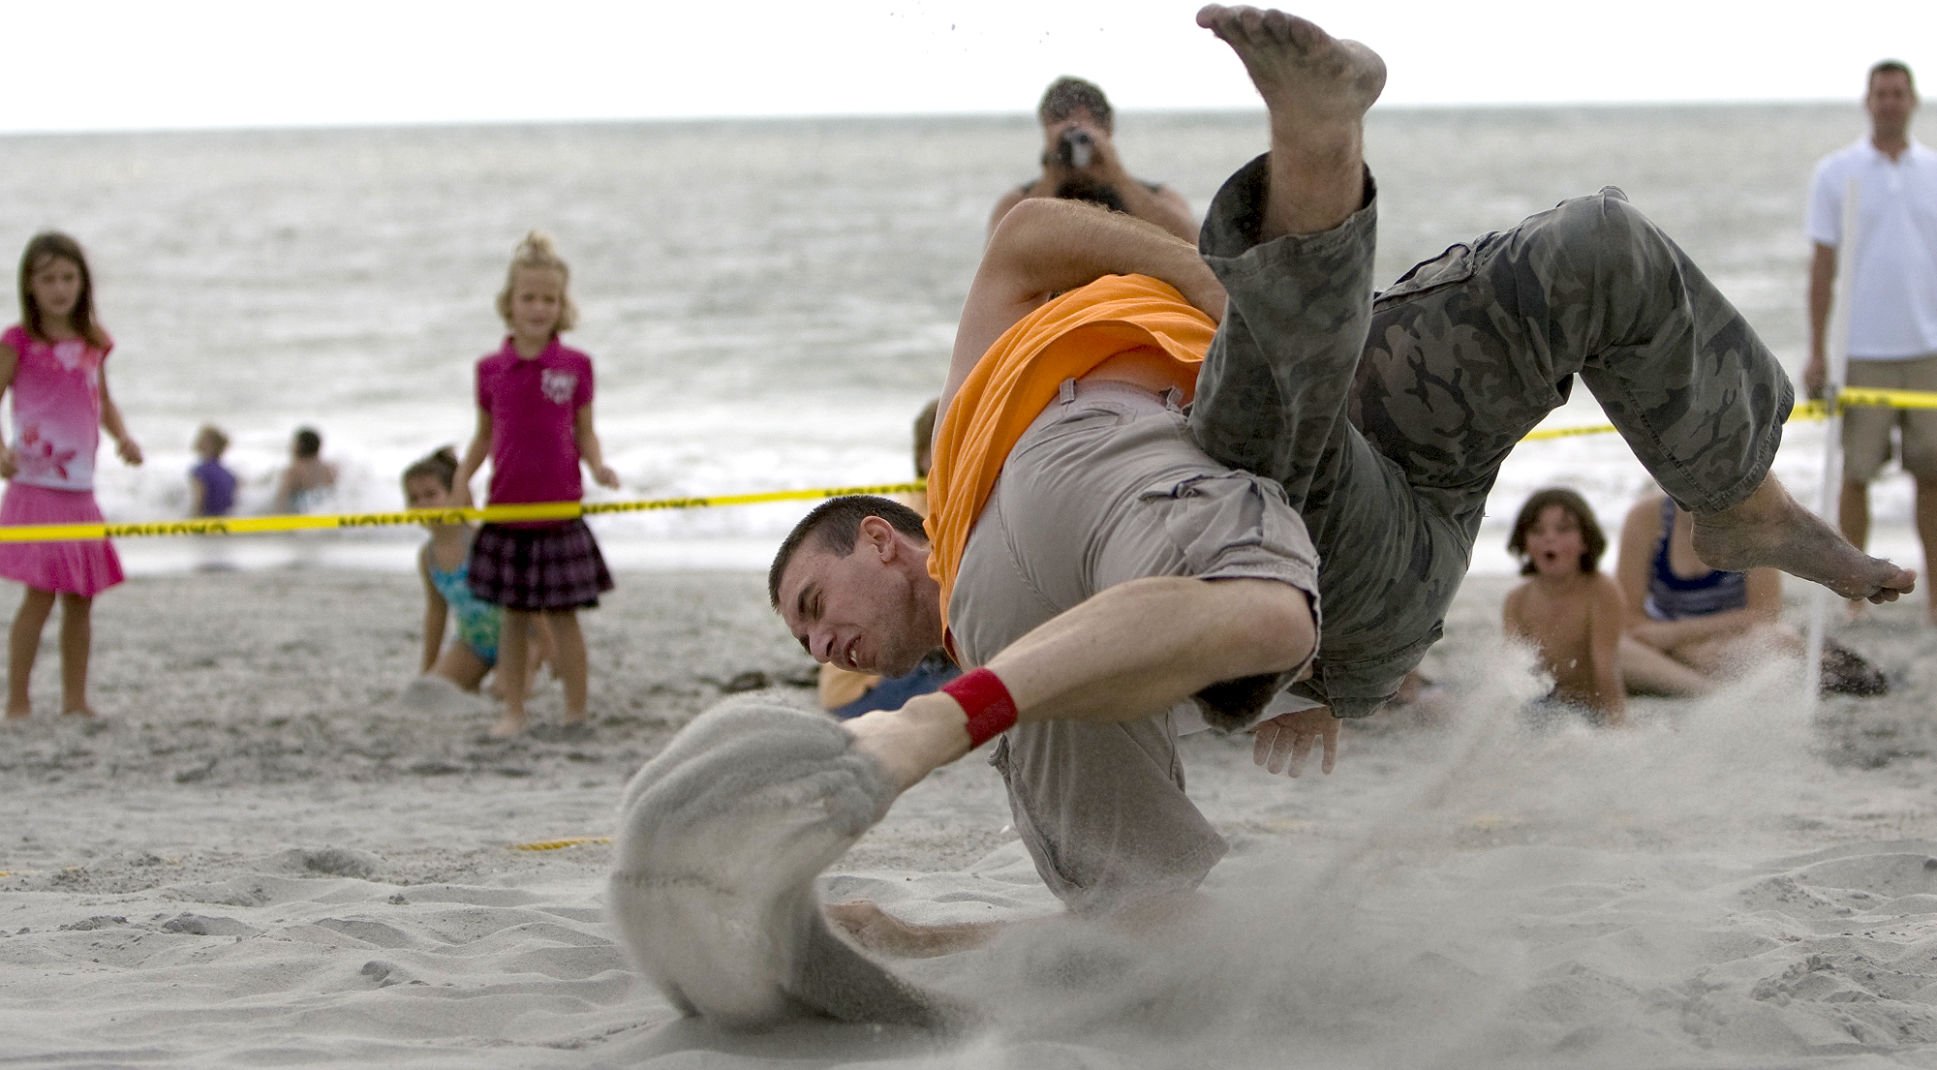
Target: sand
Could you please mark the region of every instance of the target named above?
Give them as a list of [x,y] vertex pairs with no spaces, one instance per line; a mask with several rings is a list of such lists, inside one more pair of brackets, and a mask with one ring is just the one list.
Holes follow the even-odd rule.
[[[758,575],[625,574],[605,607],[587,616],[596,727],[560,733],[555,683],[536,697],[537,732],[511,743],[486,740],[491,710],[479,699],[431,713],[398,705],[415,666],[418,593],[410,576],[294,570],[139,578],[101,598],[95,614],[94,724],[55,718],[57,660],[50,642],[36,678],[37,718],[0,733],[0,1064],[35,1066],[1055,1066],[1596,1067],[1937,1066],[1937,633],[1922,627],[1922,595],[1838,633],[1892,674],[1891,697],[1830,700],[1812,715],[1791,668],[1775,663],[1702,703],[1640,702],[1630,732],[1528,726],[1517,709],[1537,689],[1497,636],[1503,577],[1471,580],[1429,665],[1439,684],[1437,717],[1402,711],[1349,727],[1337,773],[1290,780],[1256,771],[1243,742],[1206,735],[1187,743],[1192,792],[1235,845],[1208,885],[1205,916],[1164,932],[1123,933],[1067,921],[1022,928],[977,953],[904,964],[911,978],[978,1002],[994,1024],[948,1041],[908,1030],[808,1023],[748,1036],[682,1017],[629,967],[602,907],[611,846],[622,786],[680,725],[734,690],[771,684],[771,698],[807,703],[808,665],[767,611]],[[872,896],[908,920],[1012,919],[1055,912],[1010,832],[996,777],[976,756],[921,783],[828,872],[828,896]]]

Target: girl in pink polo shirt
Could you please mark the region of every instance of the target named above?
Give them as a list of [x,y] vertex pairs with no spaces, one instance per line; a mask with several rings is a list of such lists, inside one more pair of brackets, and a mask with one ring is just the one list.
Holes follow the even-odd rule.
[[[493,468],[488,491],[488,505],[574,501],[582,498],[581,463],[608,489],[620,485],[616,475],[605,463],[592,420],[593,372],[589,356],[561,344],[558,335],[574,326],[578,312],[568,296],[569,270],[546,236],[534,231],[518,246],[496,305],[510,332],[501,349],[478,360],[476,371],[477,428],[453,484],[460,505],[469,496],[468,482],[489,455]],[[505,707],[491,734],[516,735],[526,727],[527,663],[533,614],[542,614],[554,637],[554,669],[563,685],[568,726],[587,721],[587,653],[575,611],[597,606],[599,594],[612,588],[612,580],[589,527],[576,519],[484,524],[475,536],[469,561],[470,588],[482,600],[504,607],[498,667]]]
[[[104,520],[91,491],[99,433],[104,428],[116,442],[118,455],[128,464],[139,465],[143,457],[109,394],[104,364],[114,344],[95,319],[90,274],[80,246],[67,235],[48,231],[31,239],[21,259],[19,278],[23,320],[0,334],[0,395],[12,390],[12,436],[10,445],[0,447],[0,475],[9,481],[0,505],[0,525],[97,524]],[[117,553],[105,539],[0,543],[0,576],[26,584],[27,589],[12,625],[9,642],[7,718],[30,716],[29,682],[45,625],[57,600],[63,609],[60,631],[62,711],[70,715],[92,716],[86,694],[93,596],[124,579]]]

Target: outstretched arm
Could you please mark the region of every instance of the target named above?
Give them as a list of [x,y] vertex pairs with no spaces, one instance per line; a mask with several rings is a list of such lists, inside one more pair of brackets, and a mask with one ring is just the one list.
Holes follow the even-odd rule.
[[[1155,715],[1212,685],[1244,677],[1289,671],[1310,658],[1317,632],[1306,594],[1286,584],[1262,579],[1205,580],[1189,577],[1151,577],[1114,585],[1035,628],[991,659],[986,667],[1003,683],[1021,723],[1058,719],[1102,722],[1134,720]],[[900,791],[967,753],[971,744],[964,707],[944,691],[915,697],[899,710],[870,713],[844,724],[857,737],[857,747],[876,758]]]
[[944,413],[956,390],[995,340],[1050,297],[1111,274],[1144,274],[1176,286],[1185,299],[1218,321],[1223,315],[1226,294],[1192,245],[1149,223],[1087,204],[1048,198],[1028,198],[1015,205],[998,223],[967,296],[941,404]]

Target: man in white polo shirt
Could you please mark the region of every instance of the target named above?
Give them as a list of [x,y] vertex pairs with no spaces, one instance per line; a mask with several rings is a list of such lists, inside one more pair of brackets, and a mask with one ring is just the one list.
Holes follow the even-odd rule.
[[[1850,288],[1849,386],[1937,392],[1937,152],[1909,138],[1909,125],[1918,101],[1911,73],[1903,63],[1885,60],[1870,69],[1865,105],[1872,123],[1871,135],[1821,159],[1815,170],[1806,221],[1807,235],[1814,244],[1809,286],[1810,354],[1802,379],[1809,396],[1822,397],[1826,378],[1826,336],[1841,249],[1848,243],[1855,257]],[[1843,424],[1844,471],[1838,517],[1842,531],[1857,547],[1865,546],[1870,520],[1868,486],[1890,456],[1892,427],[1899,429],[1901,463],[1916,481],[1916,522],[1928,567],[1937,563],[1937,412],[1870,407],[1847,410]],[[1853,234],[1844,235],[1845,201],[1853,185],[1858,205]],[[1937,596],[1929,604],[1929,620],[1937,625]]]

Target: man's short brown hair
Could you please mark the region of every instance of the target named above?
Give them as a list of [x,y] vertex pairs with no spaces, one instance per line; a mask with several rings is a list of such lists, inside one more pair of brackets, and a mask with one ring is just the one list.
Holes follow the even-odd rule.
[[1878,76],[1889,73],[1902,73],[1913,96],[1916,92],[1913,75],[1908,65],[1901,61],[1892,59],[1886,59],[1875,63],[1870,70],[1866,82],[1866,92],[1874,89],[1874,84]]
[[1038,110],[1039,120],[1044,127],[1065,120],[1078,110],[1087,110],[1106,132],[1113,131],[1113,110],[1103,91],[1092,82],[1072,76],[1063,76],[1051,83],[1042,96]]
[[778,587],[781,576],[792,559],[812,538],[820,548],[842,557],[852,553],[859,539],[859,525],[868,517],[877,516],[889,522],[896,531],[928,542],[922,516],[912,508],[888,498],[869,495],[851,495],[830,499],[817,506],[798,522],[780,546],[770,567],[768,587],[771,607],[778,609]]

